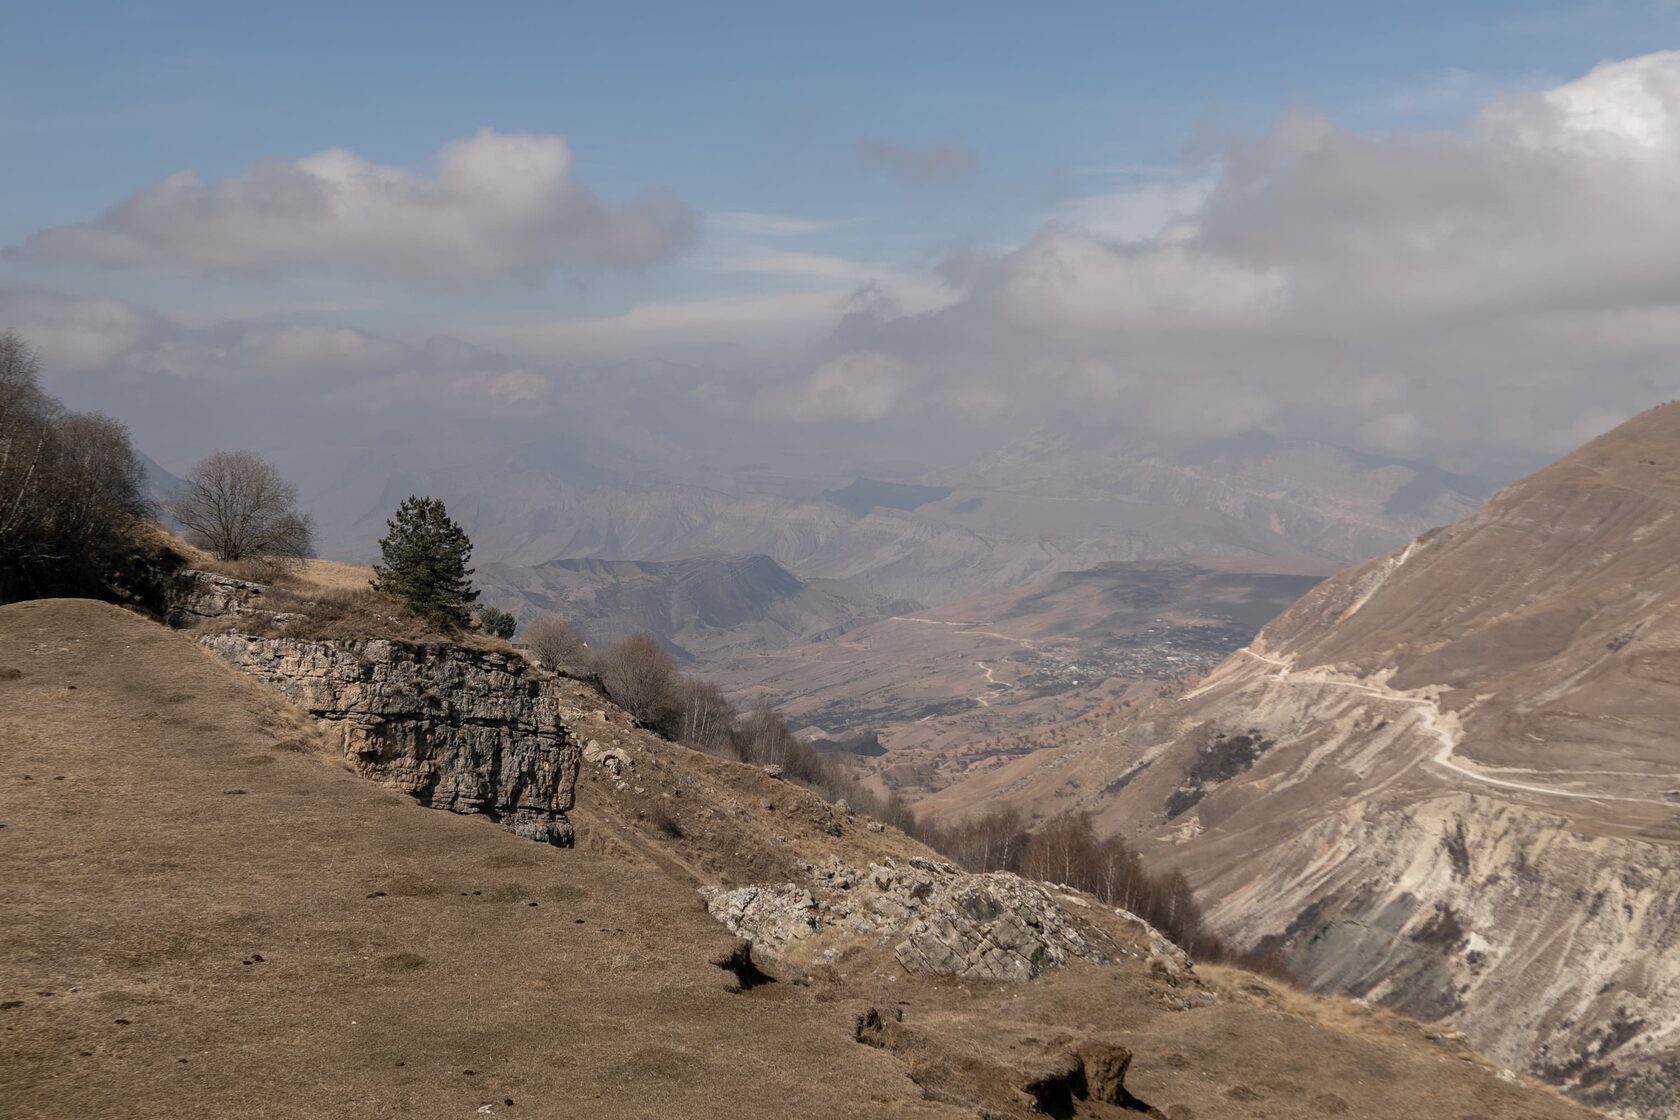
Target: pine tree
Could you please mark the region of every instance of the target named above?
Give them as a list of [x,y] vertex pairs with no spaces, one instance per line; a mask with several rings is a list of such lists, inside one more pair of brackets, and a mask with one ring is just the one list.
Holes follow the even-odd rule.
[[442,501],[413,495],[402,502],[393,519],[387,522],[389,532],[380,542],[382,562],[374,566],[373,588],[402,599],[415,613],[446,626],[457,627],[469,624],[469,607],[478,596],[469,579],[473,571],[467,565],[473,546],[464,531],[449,517]]

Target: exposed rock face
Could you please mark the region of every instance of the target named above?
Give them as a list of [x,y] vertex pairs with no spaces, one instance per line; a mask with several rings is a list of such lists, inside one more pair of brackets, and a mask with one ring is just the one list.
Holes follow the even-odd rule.
[[1187,695],[1142,707],[1100,738],[995,776],[999,789],[1078,790],[1071,800],[1109,830],[1140,831],[1191,877],[1221,934],[1278,952],[1305,982],[1461,1028],[1477,1048],[1618,1114],[1665,1119],[1680,1114],[1680,803],[1667,792],[1680,787],[1680,565],[1680,404],[1653,409],[1491,499],[1479,513],[1319,585]]
[[905,866],[872,864],[862,873],[839,862],[812,870],[813,890],[793,884],[704,890],[710,912],[724,925],[775,955],[830,931],[854,934],[893,946],[894,955],[909,973],[1023,981],[1077,958],[1102,963],[1117,953],[1112,939],[1094,924],[1083,921],[1057,902],[1050,887],[1009,873],[968,874],[950,865],[918,857]]
[[300,705],[341,736],[346,756],[359,774],[408,793],[423,804],[460,813],[488,815],[524,837],[568,847],[574,836],[567,815],[573,804],[581,750],[561,720],[555,685],[516,655],[378,640],[324,642],[218,633],[200,640],[225,660],[252,673]]
[[175,574],[170,587],[168,621],[173,626],[189,626],[201,620],[248,612],[265,591],[262,584],[196,569],[184,569]]

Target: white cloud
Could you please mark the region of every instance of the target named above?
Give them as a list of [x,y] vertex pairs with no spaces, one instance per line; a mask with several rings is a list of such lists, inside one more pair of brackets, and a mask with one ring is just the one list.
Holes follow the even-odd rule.
[[890,416],[912,382],[912,369],[906,362],[885,354],[863,352],[843,354],[822,364],[806,378],[795,383],[772,386],[761,393],[754,412],[769,419],[804,421],[880,421]]
[[1074,227],[1115,242],[1145,241],[1161,236],[1201,208],[1215,185],[1214,179],[1173,179],[1071,200],[1046,216],[1049,221]]
[[961,298],[932,312],[888,317],[847,339],[850,349],[898,356],[918,369],[918,383],[897,402],[896,415],[951,411],[955,399],[1010,400],[1012,416],[1088,413],[1093,401],[1111,402],[1116,423],[1217,436],[1250,424],[1284,434],[1339,439],[1391,454],[1458,456],[1468,448],[1495,460],[1551,448],[1561,441],[1672,394],[1680,372],[1680,213],[1672,200],[1680,172],[1680,52],[1667,52],[1604,65],[1565,86],[1496,99],[1454,131],[1358,133],[1301,110],[1287,114],[1263,138],[1232,146],[1206,193],[1175,180],[1063,209],[1022,247],[992,258],[969,256],[945,272]]
[[15,329],[29,341],[49,368],[75,372],[105,365],[149,336],[155,328],[155,320],[123,302],[104,299],[75,300],[56,293],[18,290],[0,294],[0,329]]
[[500,133],[485,129],[443,146],[431,177],[372,162],[345,149],[330,149],[293,161],[267,160],[230,179],[205,183],[189,172],[178,173],[129,197],[92,222],[47,230],[29,237],[19,255],[29,258],[239,274],[266,273],[302,266],[336,265],[438,288],[479,286],[510,277],[534,282],[560,266],[637,267],[667,258],[685,246],[696,232],[697,215],[668,192],[653,192],[625,205],[604,203],[574,177],[571,150],[562,136]]

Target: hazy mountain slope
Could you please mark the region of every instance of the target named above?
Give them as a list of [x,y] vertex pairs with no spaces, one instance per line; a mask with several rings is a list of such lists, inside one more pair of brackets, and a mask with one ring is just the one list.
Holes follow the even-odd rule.
[[[415,1117],[933,1117],[1043,1115],[1023,1087],[1069,1074],[1068,1047],[1099,1043],[1112,1064],[1090,1067],[1093,1089],[1125,1082],[1131,1107],[1087,1093],[1051,1104],[1055,1114],[1104,1120],[1144,1114],[1182,1118],[1264,1113],[1279,1120],[1348,1115],[1380,1120],[1465,1114],[1489,1120],[1586,1120],[1584,1110],[1504,1078],[1459,1042],[1396,1017],[1281,991],[1239,971],[1168,972],[1136,928],[1110,964],[1074,963],[1023,985],[918,977],[861,944],[812,969],[765,960],[772,981],[744,990],[712,961],[732,940],[698,902],[693,887],[743,874],[793,876],[819,858],[898,860],[926,851],[758,770],[656,740],[579,684],[560,706],[568,723],[602,739],[578,785],[577,850],[530,843],[483,818],[438,811],[346,772],[294,710],[192,641],[109,605],[62,600],[0,606],[0,941],[13,950],[0,955],[0,1092],[8,1117],[48,1120],[396,1115]],[[1061,893],[1068,906],[1099,910],[1091,900]]]
[[1209,670],[1321,577],[1297,572],[1225,570],[1187,562],[1136,562],[1054,574],[1022,589],[966,598],[914,614],[875,622],[819,642],[746,656],[712,671],[742,703],[765,693],[789,716],[834,738],[875,731],[889,750],[860,763],[889,786],[914,799],[1023,751],[1024,737],[1045,725],[1112,700],[1136,681],[1169,679]]
[[420,463],[411,451],[367,452],[311,466],[301,484],[318,522],[323,555],[368,559],[396,502],[411,492],[441,497],[474,539],[480,560],[531,565],[559,558],[674,560],[706,555],[765,554],[801,578],[849,579],[878,594],[930,603],[1014,587],[1056,571],[1088,569],[1105,562],[1221,555],[1356,560],[1397,545],[1419,531],[1467,513],[1477,484],[1426,467],[1359,456],[1327,445],[1283,442],[1264,437],[1168,445],[1133,435],[1092,442],[1076,434],[1041,430],[969,464],[897,483],[858,479],[838,488],[833,477],[794,478],[746,469],[701,477],[651,469],[637,474],[599,469],[532,451],[452,444]]
[[886,600],[842,580],[800,580],[767,556],[697,558],[679,561],[557,560],[529,567],[500,564],[481,564],[475,576],[485,601],[509,610],[523,621],[554,612],[574,623],[591,643],[601,645],[638,633],[651,633],[686,657],[703,661],[751,650],[778,649],[838,634],[859,624],[915,606]]
[[1019,762],[933,800],[946,813],[990,799],[1095,810],[1107,827],[1151,835],[1203,888],[1216,924],[1244,942],[1274,944],[1310,982],[1462,1025],[1480,1045],[1570,1087],[1585,1098],[1643,1116],[1670,1116],[1680,1104],[1680,748],[1674,734],[1680,703],[1680,404],[1654,409],[1492,498],[1476,515],[1318,586],[1189,694],[1147,706],[1113,728]]

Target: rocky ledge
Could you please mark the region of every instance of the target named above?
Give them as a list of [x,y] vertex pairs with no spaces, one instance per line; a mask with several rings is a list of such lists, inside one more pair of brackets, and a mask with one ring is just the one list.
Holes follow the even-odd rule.
[[[1078,958],[1102,964],[1126,952],[1101,926],[1075,911],[1093,904],[1069,894],[1064,907],[1053,887],[1005,872],[971,873],[935,860],[914,856],[905,867],[889,861],[860,871],[839,862],[808,868],[811,885],[750,886],[702,891],[711,915],[770,955],[785,956],[807,942],[814,949],[821,941],[848,934],[893,947],[894,956],[909,973],[1023,981]],[[1188,968],[1180,952],[1157,935],[1163,954],[1173,957],[1173,969]]]
[[570,847],[574,834],[567,815],[572,807],[580,759],[579,746],[561,721],[555,683],[515,654],[379,640],[312,641],[226,633],[203,636],[200,641],[224,660],[252,674],[305,708],[341,741],[346,758],[358,774],[407,793],[425,805],[460,813],[486,815],[526,838]]

